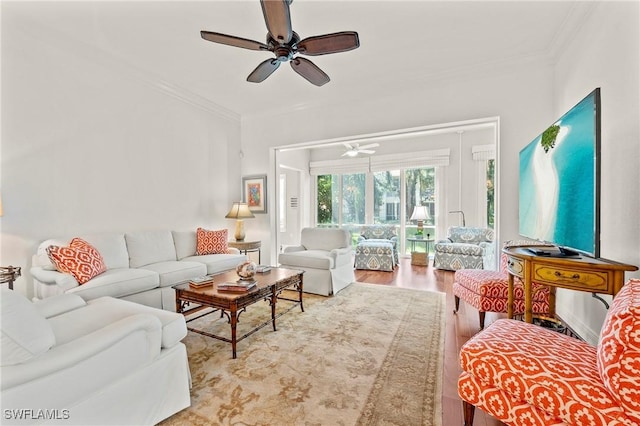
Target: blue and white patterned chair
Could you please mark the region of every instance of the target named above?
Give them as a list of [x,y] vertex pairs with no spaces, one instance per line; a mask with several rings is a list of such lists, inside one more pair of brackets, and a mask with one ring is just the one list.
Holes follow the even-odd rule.
[[361,228],[361,234],[359,237],[355,252],[355,269],[361,269],[372,270],[393,271],[398,262],[398,257],[396,227],[388,225],[366,225]]
[[494,230],[487,228],[465,227],[450,227],[447,239],[436,242],[434,249],[434,268],[449,270],[470,269],[489,269],[493,268],[493,264],[487,264],[486,260],[495,258],[494,253]]

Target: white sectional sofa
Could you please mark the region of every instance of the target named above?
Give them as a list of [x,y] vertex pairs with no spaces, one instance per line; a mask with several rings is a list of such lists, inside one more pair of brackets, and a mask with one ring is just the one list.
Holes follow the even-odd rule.
[[227,254],[196,255],[196,231],[176,231],[163,230],[125,233],[108,233],[78,236],[96,248],[103,258],[107,271],[80,285],[72,275],[58,272],[49,259],[46,250],[50,245],[67,246],[71,239],[52,239],[41,242],[33,259],[33,265],[30,271],[34,280],[34,300],[42,299],[66,293],[76,294],[86,301],[105,296],[119,298],[170,311],[175,311],[175,293],[172,286],[179,282],[207,274],[211,274],[231,269],[246,260],[246,255],[241,255],[238,250],[231,248]]
[[190,405],[190,376],[186,347],[181,341],[188,333],[183,315],[109,297],[102,297],[86,302],[75,294],[65,294],[32,303],[20,293],[1,288],[0,298],[1,308],[0,383],[3,413],[2,424],[32,425],[36,424],[87,425],[153,425]]

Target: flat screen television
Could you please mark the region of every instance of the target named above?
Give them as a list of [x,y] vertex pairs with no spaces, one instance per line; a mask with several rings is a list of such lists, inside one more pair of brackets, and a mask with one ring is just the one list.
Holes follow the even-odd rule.
[[[520,151],[519,158],[519,233],[524,237],[555,245],[560,249],[558,255],[583,255],[600,258],[600,142],[600,89],[596,88]],[[555,255],[558,251],[539,251],[540,255]]]

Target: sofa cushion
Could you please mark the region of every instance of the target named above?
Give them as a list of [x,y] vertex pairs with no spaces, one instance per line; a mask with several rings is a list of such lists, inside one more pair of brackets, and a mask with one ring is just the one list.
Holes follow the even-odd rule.
[[53,245],[47,248],[47,252],[51,260],[55,265],[57,270],[64,273],[70,273],[81,285],[98,275],[106,271],[106,267],[104,261],[100,253],[91,245],[87,242],[79,238],[74,238],[68,246],[57,246]]
[[615,297],[604,321],[601,332],[601,338],[597,348],[597,368],[605,387],[626,413],[636,424],[640,424],[640,388],[637,383],[640,375],[640,280],[636,279],[628,282]]
[[123,233],[101,233],[99,234],[81,235],[81,238],[88,242],[99,251],[103,258],[107,269],[122,268],[129,268],[129,256],[125,240],[125,237]]
[[227,253],[228,247],[228,232],[226,229],[213,231],[200,228],[198,228],[196,232],[197,243],[196,250],[196,255],[222,254]]
[[195,255],[197,242],[196,231],[172,231],[173,238],[176,251],[177,259],[181,260],[187,257]]
[[247,256],[240,254],[211,254],[213,255],[193,256],[189,256],[182,259],[185,262],[198,262],[204,264],[207,269],[206,273],[211,274],[234,269],[238,265],[247,260]]
[[351,246],[351,235],[348,230],[335,228],[304,228],[301,232],[301,244],[308,250],[323,250],[327,251],[338,248],[345,248]]
[[72,341],[103,328],[105,324],[110,324],[130,316],[141,314],[149,314],[158,318],[162,326],[162,347],[167,348],[173,346],[186,336],[187,332],[185,321],[182,315],[142,305],[136,303],[110,297],[101,297],[88,302],[85,307],[49,319],[59,345]]
[[439,242],[435,244],[435,251],[440,253],[457,254],[465,255],[470,256],[482,256],[484,252],[483,247],[475,244]]
[[85,300],[89,300],[104,296],[120,297],[152,289],[159,286],[159,275],[155,272],[143,269],[122,268],[108,270],[99,276],[95,277],[84,285],[70,289],[67,292],[77,294]]
[[175,260],[177,259],[172,233],[169,231],[145,231],[124,234],[129,254],[129,267],[136,268],[154,263]]
[[493,241],[494,237],[494,230],[487,228],[465,227],[451,227],[448,231],[448,237],[452,242],[456,243],[479,244],[480,242]]
[[13,365],[25,362],[49,350],[56,342],[53,330],[48,321],[40,314],[32,303],[20,293],[3,288],[0,294],[1,298],[1,326],[2,332],[0,342],[1,366]]
[[168,287],[187,280],[208,274],[206,266],[202,263],[182,261],[175,261],[160,262],[144,266],[141,269],[152,271],[159,274],[159,283],[160,287]]
[[305,267],[319,269],[331,269],[335,267],[334,263],[334,259],[330,254],[330,252],[323,250],[303,250],[303,251],[280,253],[278,260],[280,264],[285,265],[304,268]]

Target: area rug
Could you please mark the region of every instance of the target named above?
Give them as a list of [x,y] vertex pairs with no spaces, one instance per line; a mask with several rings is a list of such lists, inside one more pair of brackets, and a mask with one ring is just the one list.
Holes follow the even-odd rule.
[[[190,331],[185,340],[192,375],[191,406],[163,422],[166,425],[442,425],[442,388],[444,341],[445,294],[360,283],[354,283],[331,298],[304,294],[305,313],[296,308],[277,319],[277,332],[267,326],[239,343],[237,360],[231,359],[231,345]],[[240,317],[238,336],[244,334],[242,327],[248,328],[269,318],[269,305],[264,301],[251,306]],[[211,324],[219,315],[214,314],[190,323],[216,333],[228,333],[229,326],[223,319]]]

